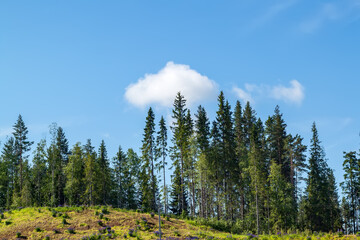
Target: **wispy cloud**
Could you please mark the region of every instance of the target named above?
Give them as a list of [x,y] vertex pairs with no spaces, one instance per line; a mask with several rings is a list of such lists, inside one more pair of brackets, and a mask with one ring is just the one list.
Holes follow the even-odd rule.
[[286,1],[282,1],[278,3],[272,5],[267,9],[265,13],[262,14],[253,20],[252,24],[250,24],[251,29],[252,28],[256,28],[264,25],[269,22],[275,18],[283,12],[293,6],[297,1],[298,0],[290,0]]
[[323,5],[322,6],[315,15],[308,19],[304,21],[300,24],[300,30],[305,33],[310,33],[314,32],[324,25],[326,23],[337,19],[341,17],[342,13],[341,14],[340,10],[335,4],[331,3],[327,3]]
[[0,128],[0,137],[10,136],[12,134],[13,130],[13,128],[11,127],[3,127],[5,128]]
[[172,104],[177,92],[181,92],[186,98],[188,103],[190,104],[210,98],[215,97],[217,93],[217,85],[214,81],[192,69],[188,65],[176,64],[172,62],[168,62],[165,67],[155,74],[146,74],[135,83],[128,86],[125,93],[125,97],[128,102],[138,107],[144,107],[151,104],[166,107],[170,107]]
[[254,103],[256,98],[269,98],[284,101],[285,103],[294,104],[300,105],[305,97],[305,90],[301,83],[296,80],[290,80],[290,86],[279,85],[273,86],[268,85],[264,85],[245,84],[245,90],[234,86],[233,90],[241,100],[245,102],[249,101],[250,103]]
[[247,102],[254,103],[254,101],[250,93],[243,90],[243,89],[236,87],[234,87],[233,90],[237,95],[243,102]]

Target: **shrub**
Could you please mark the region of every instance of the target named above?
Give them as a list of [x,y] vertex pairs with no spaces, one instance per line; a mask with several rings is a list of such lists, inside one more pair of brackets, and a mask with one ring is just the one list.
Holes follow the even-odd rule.
[[59,230],[55,229],[53,229],[53,231],[55,234],[59,234],[61,232]]
[[155,215],[152,211],[150,214],[150,215],[152,219]]
[[155,236],[160,236],[161,234],[161,237],[163,233],[162,233],[158,231],[154,231]]
[[10,225],[11,223],[11,221],[10,220],[6,220],[5,223],[5,225]]
[[41,231],[40,227],[36,227],[35,230],[37,232],[41,232]]
[[128,234],[130,237],[134,237],[136,235],[133,233],[137,233],[133,230],[135,229],[129,229]]
[[67,232],[71,234],[75,234],[75,229],[71,228],[69,228],[68,227]]
[[62,224],[68,224],[68,221],[67,223],[66,218],[62,218]]
[[166,221],[170,221],[170,219],[168,215],[166,215]]
[[103,219],[104,215],[103,213],[100,213],[99,216],[100,219]]
[[97,222],[99,226],[103,226],[104,225],[102,221],[98,220]]
[[21,236],[21,232],[17,232],[16,235],[17,238],[20,238]]
[[104,208],[100,211],[104,214],[109,214],[109,211],[105,208]]
[[5,218],[4,213],[1,213],[0,216],[1,219],[4,219]]
[[180,236],[180,235],[179,231],[175,230],[174,233],[175,236]]
[[96,210],[94,213],[95,216],[98,216],[99,214],[100,213]]
[[70,218],[67,213],[64,213],[63,216],[63,218],[69,219]]
[[46,235],[44,239],[46,240],[50,240],[50,236],[48,235]]

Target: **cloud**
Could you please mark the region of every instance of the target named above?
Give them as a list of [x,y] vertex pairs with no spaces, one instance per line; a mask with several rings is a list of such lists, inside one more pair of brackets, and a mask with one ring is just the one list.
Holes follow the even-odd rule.
[[311,18],[302,22],[300,25],[300,30],[305,33],[312,33],[319,29],[320,28],[326,23],[329,21],[332,21],[340,18],[344,13],[340,13],[344,10],[339,9],[335,4],[328,3],[323,5],[317,13]]
[[176,64],[172,62],[168,62],[165,67],[155,74],[146,74],[135,83],[130,85],[126,88],[125,97],[128,102],[138,107],[144,107],[150,104],[157,104],[161,106],[168,107],[172,106],[176,94],[180,91],[187,101],[190,104],[216,96],[218,87],[216,83],[205,76],[190,68],[190,65]]
[[291,86],[289,87],[281,86],[281,85],[273,87],[272,91],[271,93],[273,98],[287,102],[292,103],[301,104],[304,98],[304,88],[297,80],[294,80],[290,81]]
[[283,1],[279,3],[277,3],[269,7],[265,13],[254,20],[251,26],[254,27],[258,27],[266,24],[267,23],[268,23],[280,14],[286,10],[294,5],[297,1],[298,0],[290,0],[286,1]]
[[243,90],[243,89],[236,87],[234,87],[233,90],[237,95],[243,102],[247,102],[254,103],[254,102],[253,98],[252,98],[250,93]]
[[0,137],[3,137],[12,135],[13,131],[13,128],[11,127],[7,127],[3,128],[0,128]]
[[296,104],[300,105],[305,97],[304,88],[297,80],[290,80],[290,86],[288,87],[281,85],[274,86],[264,85],[245,84],[245,90],[234,86],[233,90],[241,100],[245,102],[249,101],[250,103],[254,103],[256,98],[258,99],[263,97],[268,98],[284,101],[286,103],[292,104]]

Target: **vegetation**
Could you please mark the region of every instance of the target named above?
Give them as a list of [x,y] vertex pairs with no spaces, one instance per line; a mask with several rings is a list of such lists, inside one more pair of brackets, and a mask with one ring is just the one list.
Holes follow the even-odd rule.
[[[180,228],[180,221],[172,222],[169,217],[170,213],[200,227],[195,231],[215,229],[235,234],[252,234],[290,233],[294,231],[341,232],[348,234],[358,232],[359,218],[360,159],[355,151],[344,153],[345,180],[341,185],[344,195],[340,206],[336,184],[332,169],[328,167],[315,122],[312,127],[312,138],[310,142],[308,162],[305,155],[307,148],[301,136],[289,134],[279,107],[275,108],[274,114],[264,121],[256,117],[256,113],[248,103],[243,107],[238,100],[233,111],[222,91],[218,98],[218,108],[215,119],[210,123],[206,110],[201,105],[193,116],[187,107],[184,96],[177,94],[173,105],[171,131],[171,146],[168,146],[167,129],[164,118],[160,118],[158,129],[155,123],[155,115],[151,107],[146,117],[140,157],[132,148],[124,152],[120,145],[116,156],[109,160],[104,140],[96,151],[89,138],[85,145],[78,142],[70,148],[63,129],[54,124],[50,127],[51,139],[48,143],[44,138],[36,146],[30,162],[29,152],[33,143],[27,139],[28,130],[20,114],[14,126],[14,132],[3,145],[0,158],[0,204],[2,224],[0,229],[4,234],[9,231],[14,237],[19,230],[22,235],[30,231],[45,237],[90,234],[94,227],[101,227],[98,232],[125,237],[144,236],[139,230],[152,231],[152,237],[160,237],[160,233],[155,233],[156,218],[145,216],[142,212],[164,213],[163,221],[170,226],[164,229],[164,236],[175,237],[188,235],[200,237],[221,237],[212,232],[208,236],[206,232],[196,233],[192,230],[185,234]],[[118,223],[124,215],[118,208],[138,211],[129,213],[134,218],[126,225]],[[27,229],[19,226],[24,219],[37,221]],[[165,174],[170,168],[172,172],[171,183],[167,185]],[[172,163],[169,169],[167,163],[170,158]],[[93,207],[98,205],[108,206],[103,208]],[[61,207],[66,205],[84,207]],[[248,239],[256,236],[248,235]]]

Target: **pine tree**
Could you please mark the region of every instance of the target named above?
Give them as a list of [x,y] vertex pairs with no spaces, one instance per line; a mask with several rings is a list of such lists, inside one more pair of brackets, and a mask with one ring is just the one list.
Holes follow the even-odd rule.
[[137,154],[135,153],[133,149],[129,148],[127,152],[127,156],[126,160],[127,163],[125,167],[125,173],[124,179],[126,179],[125,183],[124,183],[126,191],[126,196],[127,208],[130,209],[137,209],[139,205],[138,206],[139,198],[139,184],[138,184],[140,181],[139,177],[141,161]]
[[307,228],[316,231],[322,231],[326,232],[334,229],[334,225],[336,221],[336,214],[332,214],[331,208],[336,208],[336,200],[334,196],[336,193],[336,189],[334,185],[334,181],[332,178],[332,172],[328,167],[325,158],[325,154],[323,148],[321,147],[317,129],[315,123],[313,123],[312,130],[313,135],[311,141],[309,164],[309,172],[307,181],[305,213],[306,221],[308,225]]
[[31,181],[33,184],[33,204],[36,206],[42,206],[50,204],[49,200],[50,185],[48,184],[49,180],[47,175],[48,171],[47,161],[46,140],[42,139],[37,145],[35,152],[34,150],[33,164],[31,177],[32,177]]
[[27,127],[26,127],[21,115],[19,115],[17,121],[13,127],[13,131],[14,129],[13,135],[15,140],[14,145],[17,162],[17,165],[16,182],[14,190],[14,196],[22,198],[21,197],[22,190],[24,186],[24,181],[26,168],[25,163],[27,161],[28,155],[26,155],[29,150],[30,152],[30,148],[33,143],[32,141],[28,141],[28,136],[27,138],[28,131]]
[[148,114],[146,120],[143,137],[143,144],[141,149],[142,151],[142,162],[143,160],[142,169],[142,179],[141,190],[143,194],[142,197],[142,203],[143,207],[147,210],[156,210],[157,188],[157,178],[155,174],[156,154],[156,144],[154,135],[155,133],[155,116],[152,108],[149,108]]
[[199,159],[197,164],[197,168],[199,173],[200,179],[200,202],[199,207],[200,217],[206,218],[209,216],[210,206],[209,208],[210,196],[210,179],[209,175],[210,175],[209,169],[210,165],[210,123],[205,110],[202,106],[199,106],[196,114],[195,115],[196,118],[195,123],[195,136],[199,153]]
[[360,184],[359,180],[360,170],[359,159],[357,159],[355,150],[350,152],[344,152],[344,157],[343,168],[345,172],[344,177],[345,181],[340,184],[348,200],[348,213],[347,220],[350,226],[353,233],[356,233],[358,230],[358,223],[357,225],[358,218],[356,214],[359,208],[359,204],[358,200],[359,198]]
[[111,171],[109,163],[109,159],[108,159],[106,146],[104,140],[102,140],[100,146],[98,150],[97,164],[99,168],[99,172],[97,182],[98,180],[98,190],[100,194],[100,200],[100,204],[106,205],[110,203],[110,196],[112,184],[111,181]]
[[17,174],[18,170],[16,154],[15,149],[15,140],[13,137],[9,137],[11,138],[8,138],[4,145],[2,152],[1,159],[1,180],[3,188],[2,194],[3,198],[2,202],[4,207],[5,206],[7,210],[8,209],[10,208],[13,201],[13,197],[16,181]]
[[273,231],[287,230],[293,227],[294,221],[295,221],[293,212],[295,212],[292,195],[293,187],[291,183],[282,175],[281,170],[281,166],[274,161],[271,165],[270,176],[269,174],[270,192],[270,206],[271,212],[269,221],[272,227]]
[[187,206],[188,206],[187,200],[185,170],[186,172],[186,163],[189,157],[190,143],[190,138],[191,134],[190,129],[193,129],[189,126],[190,120],[188,116],[187,118],[188,111],[186,107],[186,101],[180,92],[176,96],[173,106],[175,108],[172,110],[173,114],[172,117],[174,121],[171,128],[173,135],[172,141],[174,146],[171,149],[171,157],[173,161],[174,173],[172,184],[172,191],[171,195],[174,200],[172,203],[172,209],[176,209],[177,214],[181,213],[187,214],[188,212]]
[[69,162],[65,168],[66,182],[65,191],[65,195],[70,205],[84,204],[85,200],[83,197],[85,192],[85,176],[84,172],[85,168],[84,157],[84,153],[80,143],[78,141],[73,147],[69,156]]
[[164,211],[166,215],[169,212],[167,211],[168,207],[168,195],[166,187],[166,166],[167,164],[166,159],[168,150],[167,147],[167,129],[165,121],[163,117],[161,117],[161,119],[159,123],[159,127],[160,129],[157,134],[156,144],[157,146],[157,154],[161,161],[158,165],[159,171],[163,170],[163,191]]
[[99,166],[97,160],[96,162],[97,157],[94,148],[91,144],[91,140],[89,139],[88,138],[87,143],[84,147],[84,153],[85,175],[85,191],[83,199],[85,199],[85,203],[89,204],[90,205],[94,205],[98,202],[101,195],[101,194],[100,190],[98,186],[99,182],[97,181],[101,178],[99,178]]
[[114,178],[113,183],[114,181],[114,185],[115,205],[119,208],[124,208],[125,206],[125,197],[124,199],[125,191],[125,186],[123,179],[124,179],[123,175],[126,164],[126,156],[121,147],[122,146],[119,146],[118,151],[116,155],[113,159],[114,175],[113,173]]

